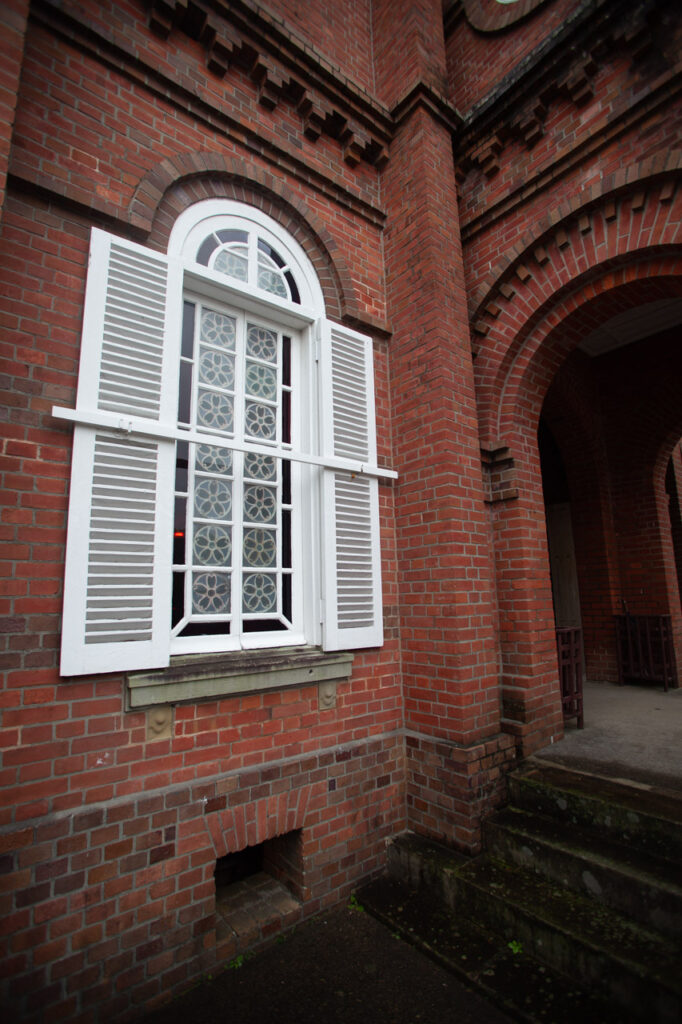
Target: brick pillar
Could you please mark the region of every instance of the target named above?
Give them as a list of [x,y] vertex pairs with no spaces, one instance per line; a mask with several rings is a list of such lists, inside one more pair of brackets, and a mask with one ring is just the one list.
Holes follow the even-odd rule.
[[[384,178],[384,198],[388,215],[385,241],[389,316],[393,329],[390,354],[395,466],[400,474],[396,497],[405,711],[408,734],[408,814],[411,827],[467,849],[477,847],[480,817],[499,796],[502,763],[514,757],[510,738],[501,735],[489,534],[482,489],[480,453],[450,132],[427,99],[402,106],[400,123]],[[421,67],[426,85],[438,78],[433,56],[444,53],[440,2],[393,4],[385,32],[393,31],[393,52],[400,47],[401,63],[392,65],[396,74],[407,68],[413,79],[401,78],[408,93]],[[383,95],[397,96],[396,82],[383,83]],[[420,63],[423,39],[431,39],[424,64]]]
[[5,0],[0,6],[0,30],[2,61],[2,76],[0,80],[0,221],[2,217],[11,145],[19,82],[23,60],[24,42],[29,5],[29,0]]
[[515,738],[519,752],[525,756],[564,736],[558,676],[555,626],[547,546],[546,523],[536,425],[530,414],[527,420],[504,433],[512,461],[510,487],[490,487],[495,498],[492,508],[495,549],[502,672],[502,712],[504,729]]

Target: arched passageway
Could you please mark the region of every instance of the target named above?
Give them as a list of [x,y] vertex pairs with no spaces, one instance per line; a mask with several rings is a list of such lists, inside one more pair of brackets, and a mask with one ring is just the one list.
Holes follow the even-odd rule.
[[682,201],[669,208],[669,245],[647,249],[639,220],[658,215],[671,190],[657,181],[643,195],[619,197],[556,225],[507,268],[478,308],[490,319],[477,361],[477,390],[496,562],[504,726],[515,735],[519,751],[525,755],[561,737],[563,731],[555,643],[556,616],[552,592],[538,432],[541,420],[564,464],[564,493],[556,504],[570,504],[570,524],[574,542],[579,614],[584,629],[585,665],[588,679],[616,680],[619,673],[614,617],[626,611],[634,615],[671,615],[677,661],[682,664],[682,620],[666,483],[666,470],[682,434],[682,409],[679,397],[682,363],[678,324],[682,323],[682,262],[679,245]]
[[[638,627],[640,616],[671,617],[679,660],[679,586],[674,539],[680,508],[670,500],[678,494],[673,469],[680,425],[679,382],[682,378],[678,325],[639,338],[635,335],[673,316],[682,318],[682,307],[675,301],[642,305],[637,316],[633,310],[628,325],[613,333],[607,324],[586,338],[559,369],[545,397],[539,436],[547,523],[556,627],[582,626],[585,676],[588,680],[616,682],[625,667],[617,649],[616,617],[629,616],[631,630]],[[653,679],[659,669],[653,664],[642,671]],[[649,660],[658,658],[658,651],[652,648]]]

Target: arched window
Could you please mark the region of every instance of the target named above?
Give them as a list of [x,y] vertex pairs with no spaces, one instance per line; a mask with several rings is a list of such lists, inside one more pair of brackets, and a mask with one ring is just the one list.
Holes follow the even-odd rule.
[[377,476],[394,474],[376,467],[371,340],[325,319],[321,287],[307,255],[294,239],[261,211],[227,200],[207,200],[190,207],[175,221],[166,256],[93,228],[76,411],[55,410],[55,414],[76,421],[63,618],[62,674],[164,667],[173,655],[316,645],[332,650],[381,644]]

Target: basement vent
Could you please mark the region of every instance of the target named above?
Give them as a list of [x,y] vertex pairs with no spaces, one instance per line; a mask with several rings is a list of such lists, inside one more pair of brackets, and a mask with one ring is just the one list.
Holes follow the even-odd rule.
[[217,859],[214,872],[216,903],[216,940],[219,947],[223,946],[227,955],[232,956],[235,949],[245,950],[277,932],[293,925],[300,919],[301,903],[305,898],[303,879],[302,844],[301,830],[297,830]]

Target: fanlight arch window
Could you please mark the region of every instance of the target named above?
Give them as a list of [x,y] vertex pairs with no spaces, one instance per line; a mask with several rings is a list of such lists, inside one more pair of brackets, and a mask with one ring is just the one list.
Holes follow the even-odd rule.
[[219,228],[206,236],[199,247],[195,258],[198,263],[236,280],[253,286],[298,304],[301,300],[299,290],[291,267],[277,249],[256,232],[232,228]]

